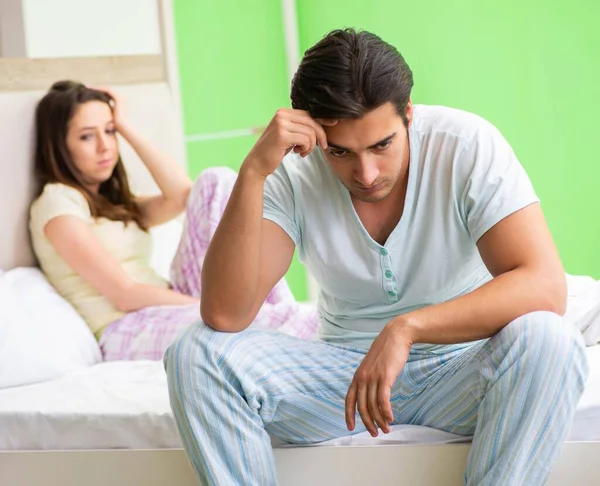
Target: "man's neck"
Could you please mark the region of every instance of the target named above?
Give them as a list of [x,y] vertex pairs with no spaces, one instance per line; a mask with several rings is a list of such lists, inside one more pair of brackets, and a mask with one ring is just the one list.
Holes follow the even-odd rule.
[[353,199],[353,204],[355,208],[356,212],[364,227],[374,240],[383,245],[400,220],[404,211],[408,182],[408,170],[406,173],[400,176],[394,187],[388,196],[382,200],[377,202],[366,202]]

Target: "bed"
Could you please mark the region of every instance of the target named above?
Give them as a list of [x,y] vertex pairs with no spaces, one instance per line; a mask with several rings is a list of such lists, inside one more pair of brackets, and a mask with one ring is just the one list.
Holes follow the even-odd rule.
[[[0,269],[5,272],[3,278],[20,274],[21,286],[0,305],[0,323],[5,322],[9,307],[29,317],[38,312],[24,324],[46,324],[18,340],[11,334],[14,345],[0,347],[0,485],[5,486],[114,486],[193,485],[197,484],[180,444],[168,403],[164,372],[159,362],[101,363],[90,338],[73,317],[67,325],[62,313],[49,306],[64,306],[40,280],[27,236],[27,209],[33,194],[31,159],[32,111],[42,91],[14,91],[0,94],[0,225],[5,232],[0,240]],[[452,486],[462,484],[463,471],[470,445],[464,438],[421,427],[397,426],[389,436],[375,440],[362,434],[308,447],[285,447],[275,444],[275,456],[281,485],[418,485]],[[587,348],[593,370],[569,438],[551,475],[549,486],[584,486],[600,484],[600,468],[596,462],[600,454],[600,346]],[[139,82],[117,87],[127,98],[134,124],[161,147],[183,160],[183,142],[178,120],[178,110],[168,80],[149,83]],[[156,231],[156,264],[158,271],[165,272],[177,238],[177,224]],[[144,168],[126,145],[122,152],[135,189],[151,192],[155,189]],[[12,352],[10,362],[19,373],[32,372],[25,383],[1,383],[10,375],[2,367],[2,358]],[[58,331],[71,339],[52,342]],[[56,347],[68,345],[77,349],[63,349]],[[13,332],[24,332],[22,325]],[[37,297],[38,290],[47,297]]]
[[[0,390],[0,450],[30,450],[143,449],[177,449],[182,447],[169,406],[165,374],[161,362],[146,361],[128,362],[121,361],[99,363],[50,381]],[[467,443],[469,439],[441,431],[419,426],[399,425],[393,427],[390,433],[374,440],[367,432],[322,443],[318,446],[358,446]],[[592,373],[578,409],[569,437],[569,441],[600,441],[600,346],[587,349]]]
[[[196,484],[183,453],[169,406],[164,371],[158,361],[100,363],[51,381],[0,390],[0,478],[3,485],[61,485],[88,484],[150,485],[155,484]],[[469,447],[464,438],[424,427],[396,426],[388,436],[373,440],[365,434],[335,440],[318,446],[301,448],[289,447],[274,449],[283,485],[318,484],[370,484],[366,476],[386,469],[386,477],[377,477],[378,484],[460,484],[463,464]],[[597,485],[599,476],[592,455],[597,453],[594,444],[600,441],[600,346],[587,349],[593,371],[582,399],[566,446],[555,469],[551,484]]]

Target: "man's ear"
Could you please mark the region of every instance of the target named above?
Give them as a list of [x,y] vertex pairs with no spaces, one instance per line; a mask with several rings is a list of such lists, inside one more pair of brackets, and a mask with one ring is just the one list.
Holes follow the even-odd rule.
[[409,100],[405,109],[405,115],[408,122],[408,127],[410,127],[413,117],[413,106],[412,101],[409,97]]

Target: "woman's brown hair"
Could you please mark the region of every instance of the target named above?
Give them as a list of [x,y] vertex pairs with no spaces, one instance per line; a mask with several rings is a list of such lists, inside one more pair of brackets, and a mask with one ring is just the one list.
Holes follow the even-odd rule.
[[49,183],[61,183],[79,190],[85,197],[89,205],[91,214],[95,218],[103,217],[115,221],[122,221],[126,224],[132,221],[146,231],[139,208],[130,189],[125,169],[120,154],[115,168],[109,179],[101,183],[97,194],[87,189],[69,153],[66,142],[69,123],[79,105],[91,101],[105,102],[112,110],[111,99],[109,95],[101,91],[90,89],[81,83],[67,80],[55,82],[37,106],[35,116],[35,127],[36,131],[34,168],[38,186],[38,196],[42,192],[45,185]]

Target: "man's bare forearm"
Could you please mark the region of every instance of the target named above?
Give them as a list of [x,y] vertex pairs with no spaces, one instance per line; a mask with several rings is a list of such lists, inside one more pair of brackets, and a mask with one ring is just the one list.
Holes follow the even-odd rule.
[[[225,212],[207,252],[202,274],[201,314],[206,323],[217,330],[238,332],[248,325],[260,307],[268,289],[283,277],[293,254],[293,247],[282,241],[273,243],[271,239],[263,241],[263,205],[265,180],[280,166],[285,156],[292,150],[301,155],[307,155],[315,149],[317,142],[323,149],[327,146],[326,135],[321,125],[311,118],[309,114],[300,110],[280,109],[276,113],[257,141],[244,161]],[[271,254],[263,255],[263,251]]]
[[400,332],[406,332],[409,340],[414,343],[451,344],[476,340],[491,337],[512,321],[521,316],[534,311],[548,311],[560,314],[564,314],[566,299],[566,282],[563,274],[525,267],[513,270],[500,275],[481,287],[470,293],[457,299],[411,312],[392,320],[389,324]]
[[245,319],[251,311],[256,300],[259,279],[262,217],[263,219],[263,194],[265,178],[242,166],[237,180],[221,221],[209,246],[203,266],[202,278],[201,313],[207,324],[217,327],[224,321]]

